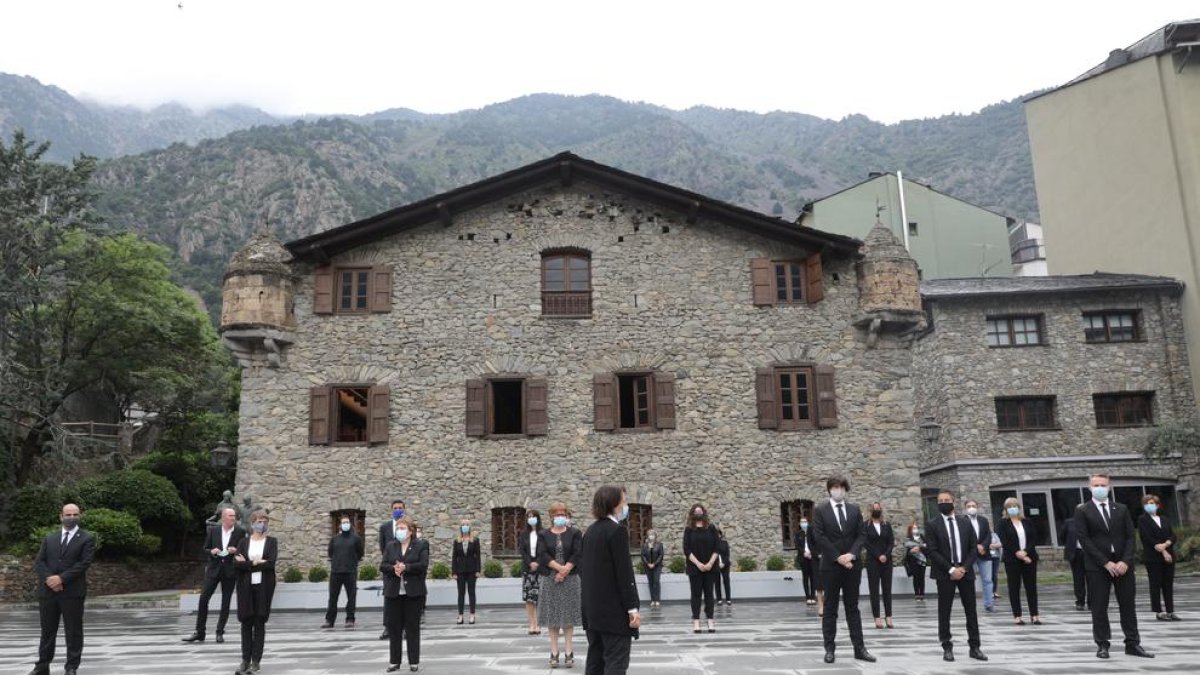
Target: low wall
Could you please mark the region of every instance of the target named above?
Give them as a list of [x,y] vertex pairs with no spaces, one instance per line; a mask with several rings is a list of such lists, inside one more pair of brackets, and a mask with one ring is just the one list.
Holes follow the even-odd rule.
[[[95,561],[88,571],[88,593],[91,597],[161,590],[189,589],[199,587],[203,577],[203,561]],[[0,603],[32,602],[36,600],[37,579],[33,569],[33,558],[2,555],[0,559]]]

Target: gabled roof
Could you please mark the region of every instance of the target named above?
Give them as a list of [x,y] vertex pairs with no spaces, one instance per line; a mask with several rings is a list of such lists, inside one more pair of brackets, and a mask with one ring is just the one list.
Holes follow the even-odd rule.
[[927,300],[1002,296],[1101,292],[1106,291],[1159,289],[1178,295],[1183,289],[1183,283],[1170,277],[1129,274],[1116,274],[1097,272],[1092,274],[1018,277],[979,277],[926,280],[921,282],[921,295]]
[[577,180],[584,180],[664,207],[682,211],[690,222],[699,217],[708,218],[739,229],[813,251],[822,251],[855,257],[862,242],[854,238],[818,231],[585,159],[569,152],[565,152],[477,182],[357,221],[289,242],[285,246],[296,259],[323,261],[334,255],[385,237],[433,222],[449,223],[454,215],[545,184],[556,182],[566,186]]
[[[814,205],[819,202],[824,201],[864,185],[884,178],[888,176],[897,177],[895,172],[888,171],[886,172],[872,172],[868,178],[806,203],[801,207],[801,213],[811,212]],[[925,188],[936,194],[952,199],[967,205],[1009,220],[1015,220],[1013,217],[979,205],[937,189],[928,184],[908,178],[903,178],[905,182]]]

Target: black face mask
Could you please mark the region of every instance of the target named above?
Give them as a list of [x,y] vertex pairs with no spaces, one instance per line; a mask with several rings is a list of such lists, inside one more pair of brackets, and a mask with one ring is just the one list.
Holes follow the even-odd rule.
[[954,505],[951,503],[938,503],[938,510],[945,516],[950,516],[954,509]]
[[881,518],[882,514],[882,510],[872,510],[871,513],[871,517],[877,519]]

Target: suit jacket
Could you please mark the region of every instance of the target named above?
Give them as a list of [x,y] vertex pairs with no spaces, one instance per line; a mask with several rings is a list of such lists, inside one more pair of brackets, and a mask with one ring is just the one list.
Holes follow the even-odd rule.
[[810,530],[813,534],[816,549],[820,551],[820,569],[824,570],[839,567],[836,559],[847,552],[853,556],[855,563],[858,563],[864,543],[863,521],[861,512],[856,505],[845,501],[845,529],[839,528],[837,516],[831,503],[826,500],[814,507],[813,516],[810,521]]
[[[987,553],[978,555],[979,559],[986,560],[990,560],[993,558],[990,547],[992,530],[988,518],[982,515],[978,515],[977,519],[979,526],[979,532],[977,536],[978,545],[982,545]],[[968,521],[970,525],[970,516],[965,516]]]
[[628,533],[625,528],[610,518],[603,518],[595,522],[582,537],[581,566],[583,625],[585,629],[619,635],[630,635],[629,618],[630,610],[638,609],[640,605],[635,576],[630,557]]
[[538,561],[538,545],[541,541],[540,532],[542,531],[538,529],[534,544],[531,548],[530,539],[530,532],[527,529],[518,536],[518,548],[521,558],[521,568],[523,574],[530,574],[530,564]]
[[[1002,558],[1005,563],[1016,563],[1025,564],[1015,554],[1020,550],[1019,539],[1016,529],[1011,519],[1005,518],[998,524],[996,532],[1000,539],[1003,551]],[[1024,550],[1034,562],[1039,559],[1035,544],[1037,533],[1037,527],[1035,523],[1027,519],[1022,519],[1022,524],[1025,531],[1026,544]]]
[[1078,538],[1083,547],[1085,571],[1102,571],[1108,562],[1121,561],[1132,567],[1135,561],[1135,529],[1128,510],[1124,505],[1110,499],[1108,503],[1111,520],[1110,526],[1106,526],[1102,515],[1094,500],[1089,500],[1077,509],[1074,518]]
[[[407,550],[402,552],[401,542],[393,539],[386,547],[380,567],[384,584],[383,593],[385,598],[399,597],[402,582],[406,595],[413,597],[421,597],[427,594],[425,578],[429,563],[429,545],[425,539],[413,539]],[[396,562],[404,562],[405,568],[402,578],[396,575],[393,567]]]
[[[563,545],[565,562],[574,564],[570,574],[580,574],[582,543],[582,534],[579,529],[572,526],[560,535]],[[556,536],[549,528],[542,530],[540,538],[538,559],[539,567],[539,573],[545,576],[549,576],[557,573],[548,565],[550,561],[555,560]]]
[[[248,557],[250,540],[246,536],[242,542],[246,548],[238,547],[238,554],[229,556],[237,574],[236,594],[237,600],[237,616],[240,621],[247,621],[253,618],[268,619],[270,613],[273,596],[277,581],[275,568],[278,557],[278,543],[276,538],[268,535],[264,544],[262,562],[255,566]],[[252,576],[253,572],[262,572],[262,578],[260,584],[252,584]],[[243,560],[235,560],[236,556],[241,556]]]
[[730,555],[731,557],[730,547],[728,541],[724,539],[718,539],[716,550],[718,554],[720,564],[718,566],[719,569],[729,570],[731,562]]
[[[205,579],[220,578],[233,578],[236,573],[234,567],[233,555],[220,556],[211,554],[212,549],[222,549],[222,528],[219,524],[214,527],[207,528],[204,544],[204,553],[207,559],[205,574]],[[239,553],[244,552],[244,546],[248,533],[239,525],[235,524],[229,540],[229,546],[235,547]]]
[[1162,553],[1153,547],[1169,540],[1173,543],[1165,549],[1174,557],[1175,553],[1174,544],[1176,540],[1173,530],[1164,516],[1158,516],[1162,526],[1156,525],[1150,515],[1144,513],[1138,518],[1137,525],[1141,540],[1143,551],[1143,561],[1147,563],[1155,562],[1160,563],[1165,563]]
[[380,524],[378,532],[378,544],[381,556],[390,542],[395,540],[395,524],[393,520],[389,519]]
[[[948,532],[945,517],[939,514],[926,523],[924,530],[926,556],[932,570],[930,574],[934,580],[950,580],[951,560],[950,536]],[[978,558],[977,541],[974,530],[967,517],[955,514],[954,518],[958,526],[958,540],[960,565],[965,568],[966,573],[962,580],[974,581],[974,564]]]
[[[863,524],[864,544],[868,561],[872,563],[890,565],[893,560],[893,554],[895,543],[894,532],[889,522],[880,522],[880,530],[877,534],[872,521],[868,520]],[[878,559],[880,555],[887,555],[887,563],[880,563]]]
[[1074,518],[1066,519],[1064,526],[1063,538],[1064,556],[1067,561],[1073,561],[1076,555],[1082,555],[1082,551],[1079,547],[1079,541]]
[[464,553],[461,539],[454,540],[453,545],[451,569],[453,574],[478,574],[481,570],[481,554],[480,543],[477,538],[471,538],[468,543],[467,549]]
[[661,570],[665,555],[665,549],[662,543],[656,541],[652,546],[647,543],[641,547],[641,557],[644,564],[656,564],[655,569]]
[[[86,573],[94,557],[96,545],[93,536],[81,527],[73,535],[64,550],[62,546],[62,529],[51,532],[43,541],[35,558],[34,567],[38,577],[37,592],[38,597],[50,597],[56,595],[63,597],[76,598],[86,597],[87,589]],[[45,583],[47,577],[59,575],[63,582],[63,590],[54,592]]]

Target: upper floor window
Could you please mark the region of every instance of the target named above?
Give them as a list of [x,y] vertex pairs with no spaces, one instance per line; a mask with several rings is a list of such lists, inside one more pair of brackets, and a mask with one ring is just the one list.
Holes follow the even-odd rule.
[[1014,316],[988,317],[986,321],[986,331],[987,343],[989,347],[1001,347],[1039,345],[1043,343],[1042,318],[1036,314],[1028,316]]
[[767,429],[792,430],[837,427],[836,396],[834,390],[834,372],[832,367],[808,365],[782,365],[773,367],[759,368],[756,373],[759,428]]
[[390,409],[390,388],[385,385],[322,385],[310,389],[310,445],[365,445],[373,443],[383,443],[387,441]]
[[823,299],[823,274],[820,254],[815,254],[803,259],[791,260],[773,260],[769,258],[759,258],[751,260],[752,293],[754,305],[801,304],[814,303]]
[[1039,397],[1017,397],[995,398],[995,405],[998,429],[1007,431],[1014,430],[1043,430],[1056,429],[1055,400],[1054,396],[1041,396]]
[[542,312],[543,316],[586,317],[591,316],[592,306],[590,263],[590,256],[587,252],[578,250],[545,252],[542,257]]
[[466,435],[490,437],[546,435],[548,426],[547,405],[547,381],[543,378],[519,376],[496,376],[488,379],[468,380],[466,384]]
[[392,276],[390,269],[383,267],[339,267],[325,266],[317,269],[314,274],[314,314],[354,314],[387,312],[391,310]]
[[518,551],[519,537],[525,532],[526,522],[526,509],[522,507],[499,507],[491,509],[491,527],[492,539],[491,550],[493,555],[516,555]]
[[1137,341],[1141,339],[1139,312],[1128,310],[1111,310],[1100,312],[1084,312],[1083,317],[1086,342],[1093,343]]
[[1093,399],[1097,426],[1111,428],[1144,426],[1152,424],[1153,392],[1120,392],[1120,393],[1093,394]]

